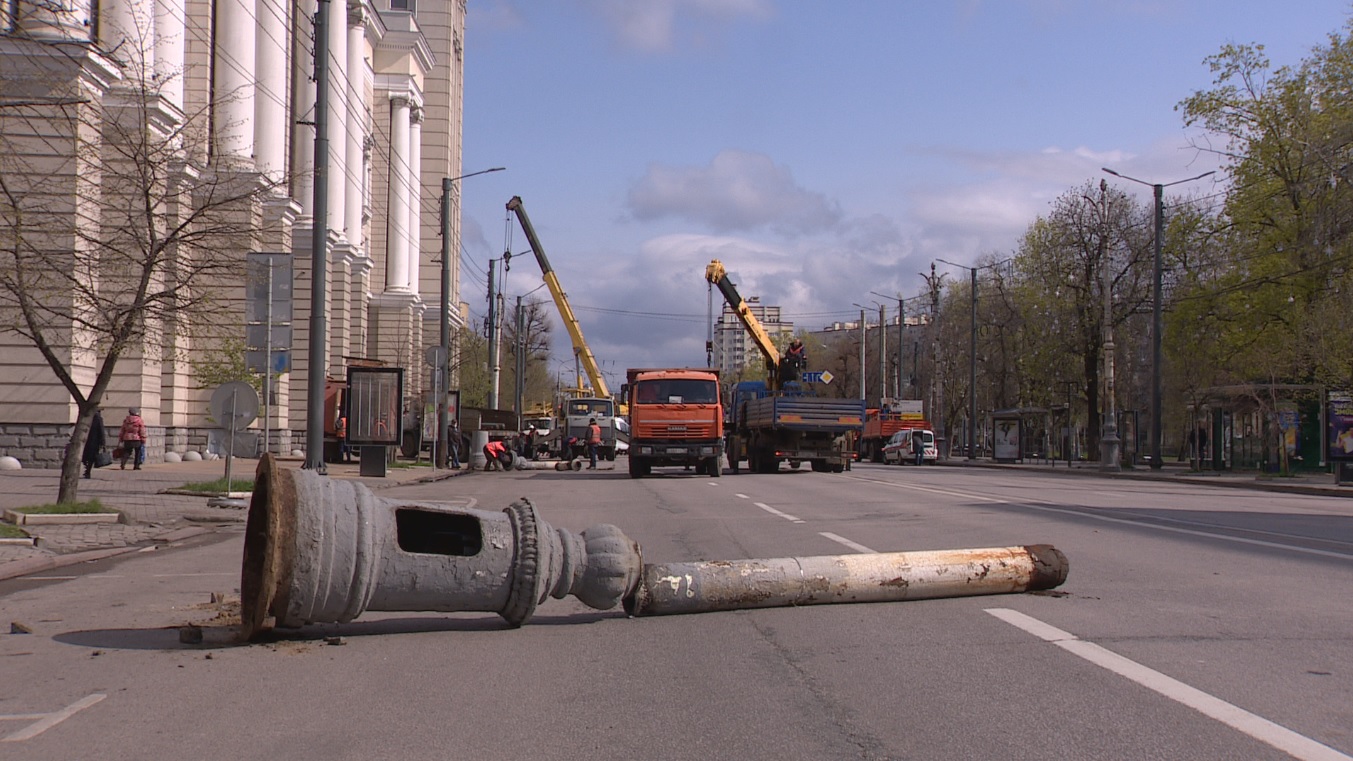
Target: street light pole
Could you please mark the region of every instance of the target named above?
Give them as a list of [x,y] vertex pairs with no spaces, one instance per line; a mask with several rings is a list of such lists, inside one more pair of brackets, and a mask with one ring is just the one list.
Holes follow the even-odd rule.
[[1102,171],[1117,177],[1142,184],[1153,188],[1155,212],[1154,227],[1152,363],[1150,446],[1151,450],[1150,469],[1159,470],[1163,467],[1162,454],[1162,344],[1163,324],[1162,291],[1163,269],[1163,188],[1197,180],[1212,175],[1215,171],[1209,171],[1190,178],[1169,183],[1152,183],[1122,174],[1103,166]]
[[439,344],[439,363],[435,370],[439,382],[433,385],[438,388],[437,403],[437,414],[438,432],[434,438],[435,442],[442,442],[442,446],[436,449],[436,467],[443,468],[447,466],[450,442],[446,439],[450,424],[447,402],[450,386],[450,318],[451,264],[453,231],[451,208],[453,183],[459,180],[492,172],[504,171],[505,167],[492,168],[442,180],[441,225],[442,242],[441,247],[441,278]]
[[939,259],[940,262],[969,270],[970,276],[970,363],[969,406],[967,434],[967,460],[975,460],[976,416],[976,350],[977,328],[977,271],[982,267],[971,267]]

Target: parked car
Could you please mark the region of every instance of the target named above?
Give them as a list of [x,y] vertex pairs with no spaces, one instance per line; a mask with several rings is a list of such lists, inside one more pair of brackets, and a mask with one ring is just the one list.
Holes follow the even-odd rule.
[[938,460],[938,453],[933,432],[925,429],[906,429],[895,432],[882,449],[884,464],[916,464],[916,448],[920,446],[922,453],[922,462],[926,464],[935,464]]

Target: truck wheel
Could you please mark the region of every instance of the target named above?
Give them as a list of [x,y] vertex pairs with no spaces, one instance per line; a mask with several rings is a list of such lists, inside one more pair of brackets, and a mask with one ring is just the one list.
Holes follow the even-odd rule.
[[608,461],[614,461],[616,458],[616,452],[614,448],[610,448],[604,451],[604,459]]
[[842,473],[845,469],[845,465],[841,463],[830,465],[830,471],[834,473]]
[[722,475],[722,469],[718,457],[714,457],[706,461],[706,468],[707,472],[710,477],[717,478]]

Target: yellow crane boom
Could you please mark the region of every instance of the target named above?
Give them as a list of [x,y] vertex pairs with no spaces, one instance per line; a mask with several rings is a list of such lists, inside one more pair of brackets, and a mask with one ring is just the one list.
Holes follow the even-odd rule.
[[572,310],[524,208],[522,200],[519,196],[513,196],[506,205],[507,210],[515,213],[531,248],[542,270],[543,279],[555,302],[571,340],[573,348],[590,380],[593,394],[598,397],[610,398],[609,390],[596,361],[584,338],[579,324]]
[[779,378],[782,360],[780,353],[773,341],[728,277],[726,270],[719,259],[714,259],[707,267],[705,273],[706,280],[718,288],[762,353],[766,361],[769,385],[775,389],[780,388]]

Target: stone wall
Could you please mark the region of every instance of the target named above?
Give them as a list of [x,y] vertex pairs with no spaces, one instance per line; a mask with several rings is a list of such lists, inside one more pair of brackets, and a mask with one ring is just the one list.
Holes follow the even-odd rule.
[[[73,425],[27,424],[0,424],[0,455],[17,458],[24,468],[43,469],[59,469]],[[184,453],[188,451],[207,452],[209,437],[213,429],[182,427],[170,428],[147,426],[146,463],[162,463],[166,452]],[[290,430],[272,430],[273,452],[283,451],[289,454],[292,449],[302,446],[304,434],[299,439]],[[109,451],[117,445],[118,426],[106,426]],[[236,453],[242,457],[255,457],[260,453]]]

